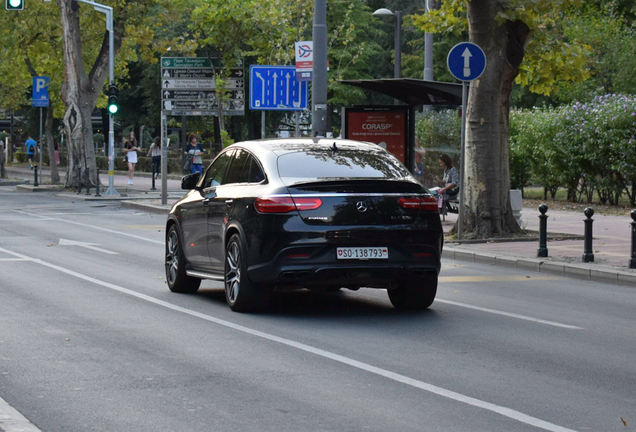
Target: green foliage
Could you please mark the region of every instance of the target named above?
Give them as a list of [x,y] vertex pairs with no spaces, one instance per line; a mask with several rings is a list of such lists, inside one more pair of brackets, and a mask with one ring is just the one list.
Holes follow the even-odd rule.
[[[565,36],[559,23],[564,17],[581,6],[581,0],[513,0],[506,3],[499,13],[497,19],[501,25],[518,20],[526,24],[532,32],[533,36],[525,50],[525,54],[516,83],[529,87],[533,93],[549,95],[560,82],[581,82],[590,76],[586,66],[589,46],[578,41],[569,39]],[[442,2],[440,9],[425,14],[412,17],[412,24],[421,30],[437,33],[458,35],[466,31],[466,0],[449,0]]]
[[100,133],[97,133],[93,135],[93,140],[96,146],[103,146],[105,141],[105,137],[104,135]]
[[584,194],[590,202],[595,191],[602,202],[617,203],[622,191],[630,193],[630,202],[634,202],[633,191],[627,188],[628,181],[636,183],[636,156],[633,143],[636,126],[636,97],[613,94],[597,97],[587,103],[578,102],[559,108],[542,108],[512,112],[510,124],[511,140],[511,153],[515,153],[515,157],[526,158],[530,163],[534,180],[554,192],[560,187],[568,189],[568,197],[572,200],[580,200]]
[[421,146],[425,148],[438,147],[448,147],[457,150],[461,147],[461,117],[457,110],[444,110],[440,111],[434,110],[427,110],[418,115],[416,126],[416,134]]

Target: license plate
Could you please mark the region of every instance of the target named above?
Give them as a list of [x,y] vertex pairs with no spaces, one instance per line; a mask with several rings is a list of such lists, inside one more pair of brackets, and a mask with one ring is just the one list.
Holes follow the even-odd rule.
[[337,250],[337,259],[353,259],[357,260],[380,259],[388,259],[388,247],[338,247]]

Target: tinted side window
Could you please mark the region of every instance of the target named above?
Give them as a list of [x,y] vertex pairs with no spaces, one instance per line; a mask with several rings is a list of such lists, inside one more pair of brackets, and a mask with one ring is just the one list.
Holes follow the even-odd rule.
[[227,168],[231,159],[231,154],[234,154],[233,150],[220,155],[209,168],[206,173],[203,184],[203,188],[217,186],[224,183],[224,180],[226,176]]
[[246,166],[249,159],[250,154],[244,150],[237,150],[235,154],[228,172],[226,179],[221,184],[237,183],[241,181],[242,174]]
[[252,163],[253,157],[251,154],[248,154],[248,157],[243,170],[240,181],[241,183],[245,183],[249,182],[250,172],[250,168]]
[[249,183],[259,183],[265,179],[265,176],[260,165],[255,157],[253,157],[251,161],[251,164],[249,176]]

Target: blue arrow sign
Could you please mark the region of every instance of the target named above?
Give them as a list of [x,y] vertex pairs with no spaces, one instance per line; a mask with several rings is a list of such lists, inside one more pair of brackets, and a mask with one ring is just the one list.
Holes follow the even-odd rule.
[[250,110],[287,110],[298,111],[307,109],[308,103],[308,87],[307,82],[299,82],[296,78],[296,70],[295,66],[272,66],[252,65],[250,68]]
[[486,67],[486,57],[482,49],[478,45],[468,42],[456,44],[450,51],[447,58],[448,69],[455,78],[461,81],[471,81],[477,79],[482,75]]
[[49,83],[49,77],[33,77],[32,103],[34,107],[49,107],[49,95],[48,91]]

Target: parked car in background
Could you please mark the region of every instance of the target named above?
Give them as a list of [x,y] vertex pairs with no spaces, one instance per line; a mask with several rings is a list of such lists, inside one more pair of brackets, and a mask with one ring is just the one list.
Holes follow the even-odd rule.
[[223,280],[227,303],[233,311],[253,311],[268,307],[272,291],[278,287],[293,287],[329,291],[345,288],[356,290],[362,287],[386,288],[393,306],[403,309],[423,309],[431,305],[435,298],[443,243],[443,234],[436,199],[419,184],[396,158],[375,144],[333,139],[291,138],[235,143],[219,154],[202,175],[196,173],[183,178],[182,187],[190,191],[171,208],[166,227],[165,268],[169,287],[173,292],[192,293],[197,291],[202,279]]

